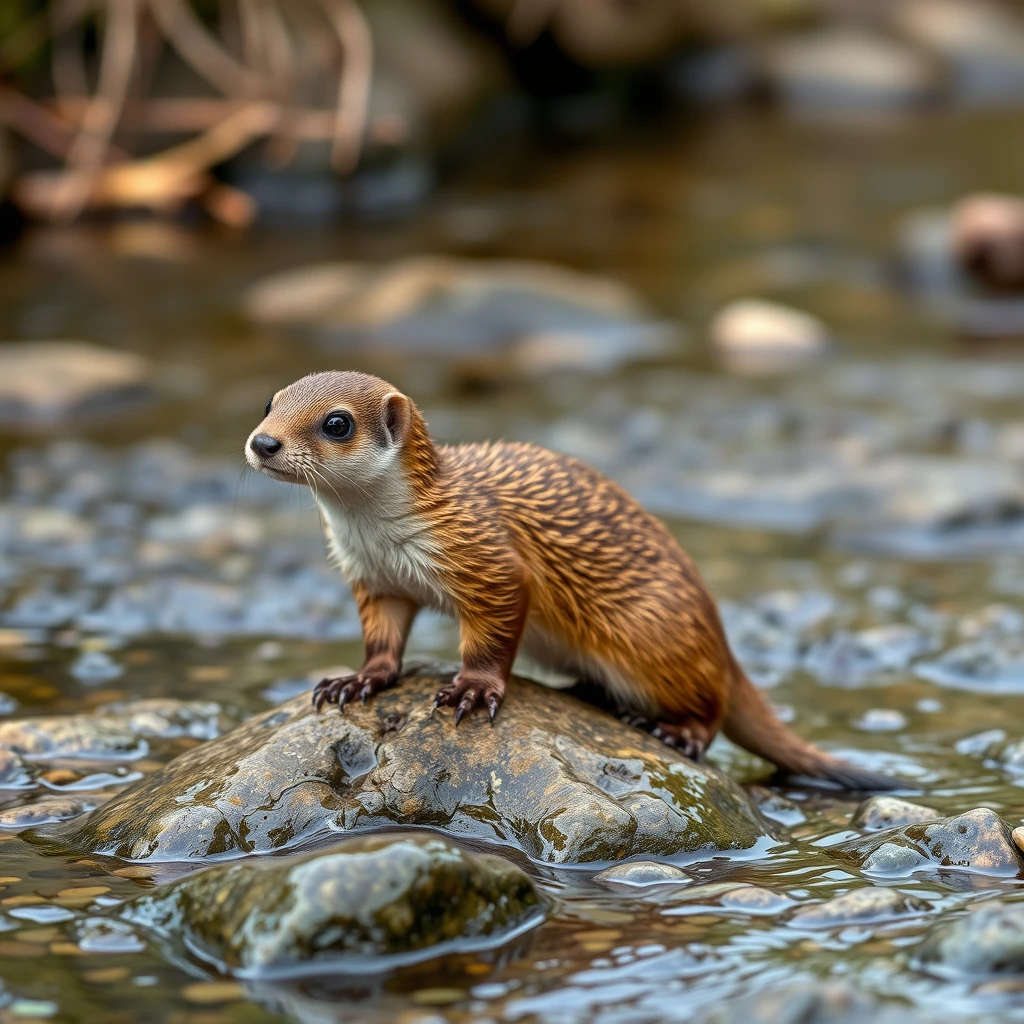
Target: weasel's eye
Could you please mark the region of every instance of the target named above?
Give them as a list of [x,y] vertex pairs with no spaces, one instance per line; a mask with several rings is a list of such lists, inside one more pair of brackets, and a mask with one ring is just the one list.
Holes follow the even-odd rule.
[[353,418],[345,413],[335,412],[328,415],[321,426],[324,434],[333,439],[340,440],[348,439],[354,433],[355,425]]
[[265,411],[265,416],[269,415],[271,411],[272,407],[272,400],[267,403]]

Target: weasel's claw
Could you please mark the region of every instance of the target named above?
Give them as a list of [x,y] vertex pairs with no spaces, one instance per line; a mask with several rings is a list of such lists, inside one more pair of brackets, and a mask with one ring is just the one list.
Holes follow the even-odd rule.
[[313,704],[318,713],[325,703],[337,703],[340,712],[344,714],[344,706],[353,701],[358,694],[363,704],[372,696],[393,684],[395,676],[370,670],[352,675],[342,677],[324,678],[313,690]]
[[462,697],[456,709],[455,718],[455,722],[456,728],[466,713],[473,710],[477,700],[477,692],[473,689],[468,689]]
[[455,724],[457,727],[463,719],[477,708],[486,708],[490,721],[493,723],[504,696],[503,686],[489,678],[476,676],[463,679],[458,677],[449,684],[438,691],[434,698],[432,712],[441,706],[450,706],[455,708]]

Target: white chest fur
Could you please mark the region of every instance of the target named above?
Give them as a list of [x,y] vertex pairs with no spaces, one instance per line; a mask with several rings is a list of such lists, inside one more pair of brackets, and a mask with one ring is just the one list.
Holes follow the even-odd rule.
[[320,506],[332,554],[342,572],[349,581],[360,581],[377,593],[407,596],[422,605],[442,611],[450,611],[449,602],[441,586],[434,557],[435,550],[426,525],[413,514],[400,512],[382,515],[378,503],[342,507],[322,501]]

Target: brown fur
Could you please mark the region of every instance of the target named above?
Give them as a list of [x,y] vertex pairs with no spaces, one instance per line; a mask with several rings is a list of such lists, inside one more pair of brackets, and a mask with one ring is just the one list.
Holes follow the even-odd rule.
[[[375,510],[418,525],[409,536],[430,546],[431,582],[440,596],[426,603],[413,585],[382,585],[371,569],[351,580],[364,627],[366,662],[358,675],[323,683],[316,693],[318,702],[366,697],[397,679],[407,634],[419,604],[432,603],[455,615],[460,623],[462,670],[436,701],[457,707],[457,719],[478,705],[496,713],[521,640],[551,666],[602,684],[620,701],[648,718],[659,736],[698,757],[720,728],[742,745],[791,772],[834,780],[854,788],[884,788],[893,780],[840,762],[801,740],[781,723],[732,657],[714,602],[694,565],[664,526],[614,483],[581,461],[531,445],[504,442],[436,447],[416,406],[386,382],[357,373],[326,373],[304,378],[275,396],[273,409],[254,434],[266,433],[284,442],[280,456],[254,462],[283,479],[311,483],[322,502],[325,494],[307,470],[311,465],[340,495],[345,509],[373,500],[379,485],[345,475],[352,456],[372,458],[372,446],[394,446],[397,460],[390,471],[405,479],[408,508]],[[337,408],[351,412],[361,427],[348,448],[316,434],[323,417]]]

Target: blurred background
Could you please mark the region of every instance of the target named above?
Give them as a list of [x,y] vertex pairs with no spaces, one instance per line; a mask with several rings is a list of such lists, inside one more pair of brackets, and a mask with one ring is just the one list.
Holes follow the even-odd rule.
[[[876,767],[918,778],[944,814],[985,803],[1014,820],[1024,813],[1015,758],[1000,753],[1024,711],[1024,3],[978,0],[4,0],[0,8],[0,698],[3,714],[85,712],[131,696],[205,698],[230,721],[305,689],[316,667],[360,660],[359,625],[345,585],[327,565],[311,496],[243,472],[242,446],[274,391],[312,369],[353,367],[384,375],[417,400],[440,441],[523,438],[580,456],[617,478],[672,527],[716,592],[737,654],[804,735]],[[0,956],[36,955],[35,999],[69,991],[98,1014],[107,996],[46,952],[15,954],[4,944]],[[417,624],[413,650],[450,657],[454,628],[428,615]],[[838,828],[850,808],[811,813],[803,829],[811,841]],[[714,756],[738,777],[758,766],[723,743]],[[179,978],[168,968],[144,999],[176,1000]],[[939,984],[914,989],[913,1000],[953,1005]],[[733,981],[724,967],[704,996],[718,998]],[[812,969],[826,973],[848,954],[832,949]],[[82,778],[57,772],[51,786],[79,785]],[[124,981],[123,1006],[144,998]]]

